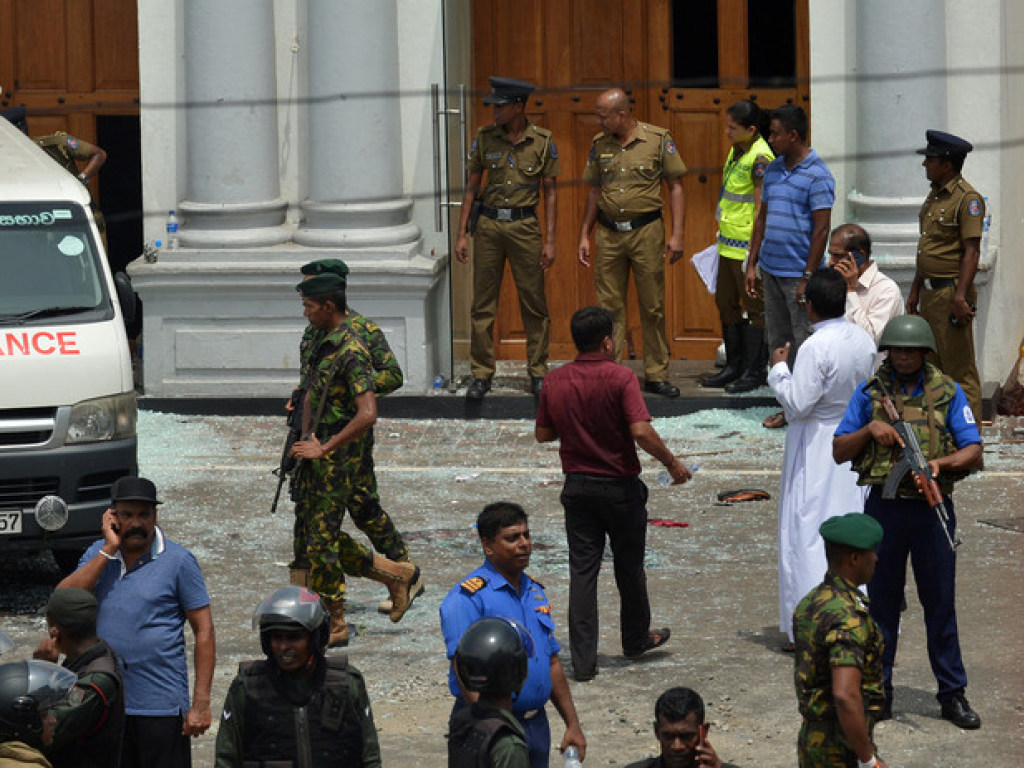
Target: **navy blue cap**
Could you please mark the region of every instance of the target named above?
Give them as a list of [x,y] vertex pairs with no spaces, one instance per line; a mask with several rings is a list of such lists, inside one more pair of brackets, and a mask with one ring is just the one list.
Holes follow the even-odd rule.
[[917,150],[918,154],[928,156],[949,158],[950,157],[964,156],[973,150],[973,145],[969,142],[952,134],[936,130],[926,130],[927,147]]
[[496,77],[490,77],[489,81],[492,89],[491,93],[482,100],[485,105],[502,105],[517,102],[524,103],[535,89],[534,85],[528,82],[512,78]]

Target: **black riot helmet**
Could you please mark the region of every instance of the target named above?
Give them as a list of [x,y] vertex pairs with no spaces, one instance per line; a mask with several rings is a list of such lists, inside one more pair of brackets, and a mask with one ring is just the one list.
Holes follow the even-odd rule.
[[253,628],[259,631],[262,651],[269,656],[271,654],[269,636],[270,631],[275,629],[291,631],[306,630],[310,633],[312,651],[319,656],[323,656],[329,639],[330,628],[328,614],[318,594],[303,587],[289,586],[277,590],[262,601],[255,611],[252,622]]
[[533,654],[533,641],[527,630],[519,623],[507,617],[489,617],[478,620],[467,628],[460,639],[454,657],[456,675],[463,688],[469,691],[502,695],[518,693],[526,679],[528,660]]
[[39,737],[43,729],[43,711],[65,699],[77,681],[77,675],[69,670],[51,662],[32,660],[0,664],[0,741],[18,740],[39,746]]

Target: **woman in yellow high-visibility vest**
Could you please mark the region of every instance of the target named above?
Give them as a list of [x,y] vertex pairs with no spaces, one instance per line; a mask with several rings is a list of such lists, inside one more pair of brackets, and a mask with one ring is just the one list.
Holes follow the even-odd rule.
[[719,259],[715,298],[721,321],[726,352],[726,365],[720,372],[702,378],[702,385],[709,387],[724,387],[730,393],[747,392],[765,384],[767,351],[764,341],[764,308],[763,295],[759,283],[757,299],[746,298],[744,288],[744,265],[760,200],[761,181],[767,166],[775,157],[761,133],[769,117],[750,100],[733,103],[726,111],[726,135],[732,143],[723,171],[723,178],[716,215],[719,230],[717,244]]

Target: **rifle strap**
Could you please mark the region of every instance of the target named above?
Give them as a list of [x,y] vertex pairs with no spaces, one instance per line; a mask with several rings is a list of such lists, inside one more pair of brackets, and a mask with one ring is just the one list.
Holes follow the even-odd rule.
[[935,419],[935,392],[933,387],[926,382],[925,387],[925,399],[927,407],[927,418],[930,438],[929,447],[929,459],[936,459],[935,455],[939,448],[939,443],[937,429]]
[[309,435],[314,435],[322,417],[326,403],[328,391],[344,355],[339,353],[333,362],[324,381],[323,390],[316,411],[311,422]]

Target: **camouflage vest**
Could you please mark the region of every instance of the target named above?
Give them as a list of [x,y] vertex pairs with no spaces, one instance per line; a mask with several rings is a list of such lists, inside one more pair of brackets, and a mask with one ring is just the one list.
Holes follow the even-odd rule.
[[[956,392],[955,382],[930,363],[925,364],[923,393],[913,397],[903,397],[890,363],[887,359],[878,370],[878,377],[887,382],[896,410],[913,429],[922,451],[929,460],[943,457],[958,450],[946,424],[949,404]],[[871,439],[865,449],[853,462],[852,466],[859,476],[858,483],[862,485],[882,485],[902,455],[902,448],[895,444],[890,447],[883,446]],[[871,399],[871,420],[891,423],[882,404],[880,391],[872,387],[868,392]],[[949,495],[952,491],[954,482],[967,476],[967,472],[943,472],[938,479],[942,494]],[[898,488],[899,498],[923,498],[914,485],[912,475],[908,472]]]

